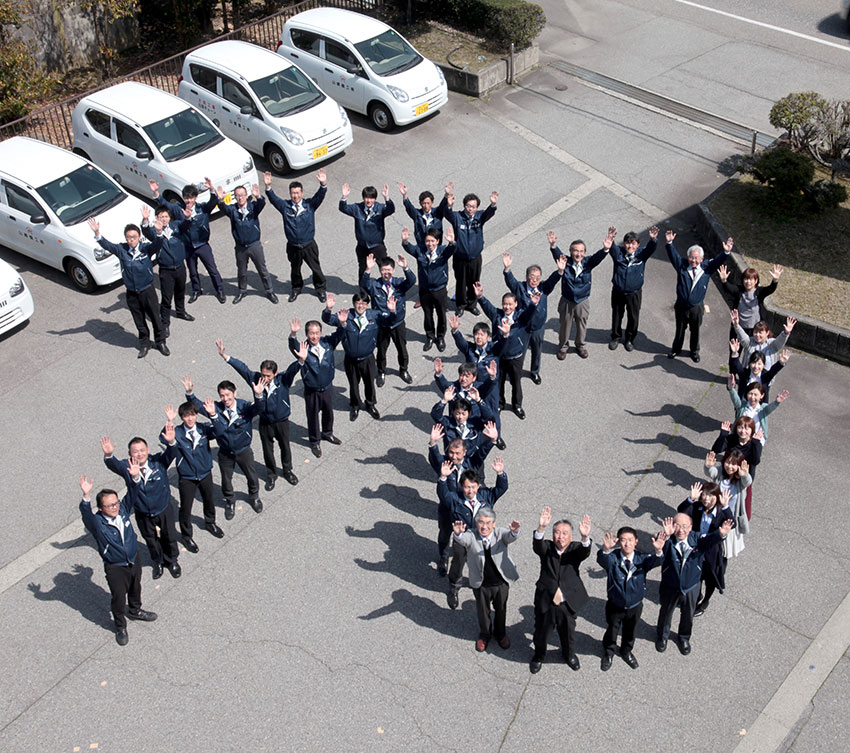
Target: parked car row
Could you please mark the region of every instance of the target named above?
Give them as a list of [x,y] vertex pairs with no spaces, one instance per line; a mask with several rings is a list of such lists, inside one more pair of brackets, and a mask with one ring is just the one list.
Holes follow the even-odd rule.
[[[209,199],[205,178],[224,188],[229,204],[238,185],[248,189],[259,180],[252,155],[262,155],[277,174],[310,167],[343,152],[354,140],[346,108],[368,116],[379,131],[424,119],[447,103],[447,85],[440,69],[417,52],[400,34],[382,22],[354,12],[330,8],[317,8],[296,15],[285,24],[276,53],[249,43],[237,41],[214,42],[190,53],[184,62],[176,96],[138,82],[125,82],[83,97],[72,114],[73,151],[22,136],[0,142],[0,244],[64,272],[79,290],[88,292],[121,279],[118,261],[95,244],[85,219],[96,215],[106,238],[122,239],[124,225],[140,221],[142,203],[124,189],[148,196],[150,180],[156,180],[165,199],[179,201],[184,185],[196,185],[201,202]],[[21,276],[0,262],[0,333],[26,320],[33,314],[33,300]]]

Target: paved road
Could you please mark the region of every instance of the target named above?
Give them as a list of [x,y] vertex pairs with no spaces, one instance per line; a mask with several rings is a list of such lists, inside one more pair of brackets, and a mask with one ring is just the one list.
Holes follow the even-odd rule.
[[[413,387],[391,375],[379,398],[384,420],[348,422],[343,388],[337,398],[337,432],[345,443],[316,462],[306,444],[302,398],[294,397],[293,452],[300,485],[278,484],[259,517],[243,503],[221,542],[199,532],[200,554],[182,554],[183,579],[144,580],[145,605],[161,614],[155,625],[131,625],[131,644],[122,650],[113,641],[100,562],[77,522],[75,477],[85,470],[101,485],[113,481],[101,464],[97,438],[108,431],[120,445],[136,432],[154,439],[164,403],[180,400],[179,377],[189,371],[203,395],[232,373],[217,356],[212,340],[221,335],[232,353],[252,364],[269,355],[284,363],[289,316],[316,317],[322,306],[310,296],[275,307],[257,294],[236,307],[205,297],[191,307],[196,323],[175,322],[171,356],[135,360],[133,327],[119,288],[81,297],[49,271],[4,251],[23,270],[36,298],[37,312],[28,327],[1,341],[0,372],[11,408],[0,441],[0,494],[8,501],[0,535],[2,656],[0,747],[8,751],[161,749],[200,750],[540,750],[562,745],[565,733],[592,751],[614,748],[724,750],[752,741],[753,750],[774,750],[769,732],[794,730],[782,748],[803,752],[835,749],[849,732],[840,697],[848,672],[846,626],[836,609],[847,594],[844,449],[849,441],[848,370],[799,353],[780,378],[793,395],[776,415],[755,493],[753,530],[743,555],[729,567],[729,590],[696,625],[693,655],[656,654],[651,643],[658,583],[653,578],[635,653],[642,665],[635,674],[619,661],[607,675],[598,671],[605,587],[594,564],[584,570],[591,601],[579,620],[581,672],[575,675],[555,656],[536,677],[527,672],[536,562],[530,534],[543,503],[572,518],[591,513],[594,539],[626,522],[639,529],[643,543],[701,475],[702,456],[731,408],[722,383],[727,319],[718,292],[709,291],[702,364],[665,359],[672,333],[673,274],[663,255],[650,263],[637,351],[607,351],[608,269],[603,264],[593,286],[589,360],[555,361],[551,316],[542,387],[526,384],[527,421],[504,416],[510,491],[498,505],[504,520],[517,517],[524,526],[514,552],[522,578],[512,589],[508,619],[513,648],[475,654],[475,608],[466,588],[458,612],[449,611],[433,561],[436,526],[433,475],[424,460],[428,409],[437,398],[420,334],[411,334]],[[414,193],[455,179],[459,192],[501,190],[500,210],[487,229],[486,293],[498,296],[502,289],[499,252],[510,249],[518,270],[535,260],[549,266],[545,229],[597,245],[609,224],[643,233],[655,222],[677,230],[683,248],[690,242],[690,207],[724,180],[715,168],[733,149],[727,141],[608,97],[546,68],[483,104],[453,95],[447,112],[416,128],[379,136],[357,122],[355,146],[328,168],[331,190],[319,218],[319,241],[331,291],[349,296],[355,272],[352,228],[334,206],[340,185],[406,181]],[[287,276],[277,216],[263,216],[267,253],[281,293]],[[236,276],[226,226],[216,220],[212,236],[231,294]],[[399,237],[403,216],[389,222],[391,240]],[[411,330],[421,332],[421,313],[410,310]]]

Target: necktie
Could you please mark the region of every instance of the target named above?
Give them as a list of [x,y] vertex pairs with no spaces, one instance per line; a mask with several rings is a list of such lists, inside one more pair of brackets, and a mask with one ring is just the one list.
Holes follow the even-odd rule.
[[196,448],[200,438],[198,433],[196,429],[193,429],[188,432],[189,437],[192,442],[192,448],[194,449]]
[[687,551],[689,551],[685,542],[681,541],[678,545],[678,549],[680,554],[681,561],[680,570],[682,570],[684,566]]
[[365,221],[369,221],[373,215],[373,210],[371,209],[367,209],[365,213]]
[[627,581],[630,575],[631,569],[631,561],[628,559],[624,559],[624,562],[623,562],[626,573],[626,581]]
[[300,201],[295,205],[296,215],[296,216],[300,215],[304,210]]
[[423,220],[427,228],[431,223],[433,221],[430,213],[427,213],[423,215]]
[[387,297],[390,297],[392,294],[392,288],[390,284],[389,283],[385,283],[384,287]]
[[226,412],[228,419],[228,424],[231,425],[236,419],[237,415],[235,410],[231,408],[227,408]]
[[461,437],[461,438],[465,438],[467,430],[466,428],[466,424],[462,424],[458,424],[458,431]]
[[491,547],[490,546],[489,538],[482,538],[482,544],[484,549],[487,550]]
[[147,482],[149,475],[149,468],[144,466],[141,470],[141,474],[143,485]]
[[358,329],[362,332],[365,327],[366,323],[366,321],[365,317],[361,314],[362,315],[358,315],[356,321],[357,321]]

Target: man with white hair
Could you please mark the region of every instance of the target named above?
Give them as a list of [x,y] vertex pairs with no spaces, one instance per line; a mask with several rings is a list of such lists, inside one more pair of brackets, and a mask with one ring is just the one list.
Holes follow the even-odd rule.
[[677,234],[671,230],[666,231],[666,254],[677,272],[676,301],[674,306],[676,329],[673,343],[667,358],[673,359],[679,355],[683,344],[686,329],[690,328],[690,355],[693,362],[699,363],[700,357],[699,332],[703,317],[704,300],[711,275],[722,265],[726,264],[734,244],[731,237],[723,244],[724,252],[709,260],[704,260],[704,252],[701,246],[693,245],[688,250],[687,259],[682,258],[672,244]]

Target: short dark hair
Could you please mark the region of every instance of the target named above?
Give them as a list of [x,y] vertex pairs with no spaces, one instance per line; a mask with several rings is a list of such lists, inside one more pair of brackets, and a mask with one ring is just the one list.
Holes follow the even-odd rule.
[[192,184],[188,184],[183,187],[182,191],[182,195],[183,199],[195,198],[200,194],[196,186]]
[[542,269],[539,265],[535,264],[528,266],[526,270],[526,277],[528,277],[531,272],[535,271],[535,270],[542,275]]
[[701,501],[706,495],[710,496],[719,497],[720,491],[719,485],[713,482],[704,482],[702,488],[700,498]]
[[480,198],[476,194],[472,193],[467,193],[463,198],[463,203],[464,207],[469,201],[475,201],[477,206],[480,206]]
[[751,390],[756,390],[760,392],[762,399],[764,399],[766,392],[764,385],[762,383],[753,381],[748,384],[745,389],[745,394],[748,394]]
[[361,289],[353,295],[352,299],[353,303],[361,302],[370,303],[371,298],[369,294]]
[[424,237],[434,237],[438,242],[441,240],[442,234],[440,231],[434,228],[430,228],[425,232]]
[[377,198],[378,194],[377,189],[373,186],[369,185],[364,187],[361,192],[362,198]]
[[569,250],[572,251],[574,247],[580,244],[586,247],[586,245],[584,241],[580,239],[576,239],[571,242],[569,246]]
[[762,320],[756,323],[753,328],[753,332],[760,331],[765,331],[768,337],[772,337],[772,333],[767,322]]
[[742,280],[749,279],[754,279],[758,285],[760,279],[758,271],[754,268],[747,268],[742,274]]
[[429,199],[433,202],[434,200],[434,196],[432,192],[426,190],[420,193],[418,199],[421,205],[424,199]]
[[473,328],[473,335],[481,331],[486,331],[489,336],[491,333],[491,329],[488,323],[484,322],[477,322]]
[[478,474],[473,470],[468,470],[461,473],[459,481],[459,485],[462,485],[464,481],[469,481],[480,485],[481,482]]
[[624,235],[623,242],[624,243],[634,242],[638,241],[638,235],[634,232],[628,232]]
[[274,360],[266,359],[261,362],[260,367],[260,371],[267,370],[271,371],[276,374],[278,371],[278,365]]
[[118,494],[114,489],[105,488],[97,493],[96,498],[96,503],[98,508],[101,509],[103,505],[103,501],[106,496],[114,495],[114,496],[118,497]]
[[190,401],[186,401],[181,404],[178,408],[178,414],[181,419],[185,419],[185,416],[194,414],[197,415],[198,411],[194,404]]
[[305,325],[305,333],[314,325],[319,328],[320,332],[322,329],[322,325],[320,321],[316,320],[308,320]]
[[303,191],[303,186],[301,182],[299,181],[292,181],[289,185],[289,190],[296,189],[302,189]]
[[477,374],[477,367],[475,363],[469,362],[464,362],[458,367],[458,371],[459,375],[465,373],[469,373],[475,375]]
[[228,380],[222,380],[217,386],[217,392],[221,392],[223,390],[228,390],[235,393],[236,391],[236,385],[232,381]]
[[737,430],[739,426],[745,426],[750,428],[752,433],[756,433],[755,422],[751,417],[747,416],[741,416],[733,423],[732,431],[737,434]]
[[392,257],[388,256],[383,256],[385,257],[380,258],[378,262],[379,269],[388,266],[392,267],[394,269],[396,265],[395,261]]
[[565,518],[563,518],[553,523],[553,532],[557,527],[561,525],[565,525],[569,527],[571,531],[574,529],[570,520]]
[[126,225],[123,232],[126,237],[127,232],[134,231],[141,236],[141,231],[138,225],[131,223]]
[[171,212],[170,208],[167,204],[161,203],[156,207],[155,212],[155,216],[163,213],[167,213],[171,218]]
[[131,447],[135,444],[139,443],[143,444],[147,447],[148,446],[146,441],[143,437],[135,436],[128,443],[128,453]]
[[470,402],[463,398],[458,398],[453,401],[450,409],[453,413],[458,410],[462,410],[470,412],[472,407]]
[[616,535],[618,539],[625,534],[632,534],[637,539],[637,531],[632,527],[628,526],[624,526],[619,528]]
[[456,447],[460,447],[466,452],[467,447],[464,440],[460,438],[455,438],[449,442],[447,449],[455,448]]
[[508,293],[503,294],[502,299],[503,304],[507,299],[513,299],[515,303],[516,301],[517,303],[517,296],[510,292],[506,292]]
[[764,353],[760,351],[752,351],[749,356],[748,363],[750,366],[756,361],[760,361],[766,365],[766,359]]

